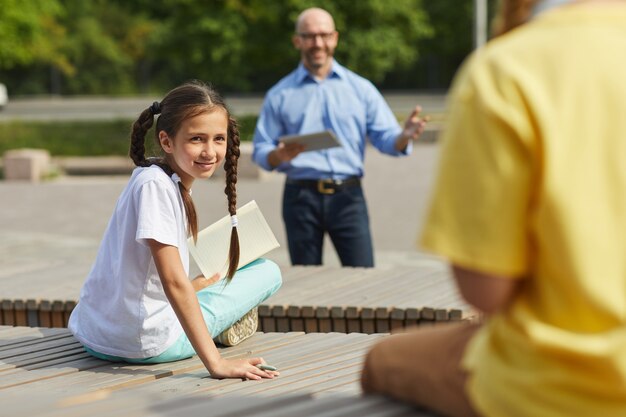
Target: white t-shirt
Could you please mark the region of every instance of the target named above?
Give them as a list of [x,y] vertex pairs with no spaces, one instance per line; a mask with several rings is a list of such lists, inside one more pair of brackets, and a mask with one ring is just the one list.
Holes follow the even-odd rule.
[[189,261],[186,217],[178,186],[179,177],[175,174],[170,178],[159,166],[134,169],[130,180],[119,199],[105,233],[95,262],[81,290],[80,299],[69,320],[69,328],[77,339],[86,346],[100,353],[129,358],[145,358],[159,355],[175,342],[183,330],[165,294],[152,256],[146,240],[153,239],[163,244],[174,246],[178,248],[185,273],[189,273]]

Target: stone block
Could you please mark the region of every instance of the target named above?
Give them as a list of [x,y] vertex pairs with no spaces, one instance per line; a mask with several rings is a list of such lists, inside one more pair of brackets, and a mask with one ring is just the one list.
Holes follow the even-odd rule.
[[27,149],[25,148],[12,150],[5,152],[3,159],[4,175],[4,180],[18,180],[34,182],[39,182],[49,170],[50,160],[50,156],[48,151],[40,149]]

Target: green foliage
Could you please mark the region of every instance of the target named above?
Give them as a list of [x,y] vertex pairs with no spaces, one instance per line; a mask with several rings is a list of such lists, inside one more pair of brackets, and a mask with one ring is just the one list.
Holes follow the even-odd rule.
[[[130,143],[130,130],[133,120],[114,120],[108,121],[52,122],[16,122],[0,123],[0,156],[9,149],[28,148],[46,149],[54,156],[92,156],[127,155]],[[244,141],[252,139],[257,117],[257,115],[238,117],[241,139]],[[154,152],[154,134],[151,130],[146,136],[146,147],[149,152]]]
[[203,4],[197,1],[179,0],[167,0],[154,10],[154,14],[164,17],[156,35],[158,39],[155,57],[157,77],[163,82],[168,81],[174,85],[190,78],[209,80],[222,89],[233,91],[249,91],[254,88],[267,88],[296,66],[299,56],[291,42],[297,16],[303,9],[316,5],[328,9],[333,15],[341,34],[337,55],[344,64],[374,81],[381,80],[385,74],[398,67],[407,67],[418,58],[418,41],[432,32],[421,6],[421,0],[396,0],[392,2],[382,0],[328,1],[291,0],[286,2],[272,2],[256,0],[228,0]]
[[[473,51],[474,21],[474,0],[432,0],[423,2],[423,8],[428,21],[433,29],[432,36],[419,40],[420,58],[406,70],[402,69],[388,73],[382,84],[384,88],[406,88],[406,86],[413,86],[443,89],[448,87],[457,70],[465,58]],[[488,0],[489,17],[493,16],[499,0]]]
[[344,59],[347,66],[369,79],[373,81],[380,81],[389,73],[395,70],[405,68],[416,62],[421,50],[420,42],[431,37],[433,32],[422,4],[421,0],[372,0],[365,2],[337,2],[336,5],[340,8],[337,12],[341,26],[345,25],[344,34],[340,41],[344,43],[338,50],[338,59]]
[[243,15],[233,8],[235,1],[208,2],[181,0],[167,0],[162,2],[154,12],[157,16],[164,15],[156,32],[156,46],[151,52],[151,59],[155,62],[154,71],[160,82],[170,88],[186,80],[194,78],[210,81],[218,86],[239,85],[243,91],[247,89],[246,80],[239,69],[244,67],[243,63],[247,25]]
[[151,38],[156,28],[156,24],[141,15],[131,14],[120,4],[103,0],[65,0],[64,4],[66,13],[62,22],[67,29],[68,34],[62,44],[61,49],[71,66],[70,71],[63,71],[62,91],[70,94],[93,93],[119,94],[135,91],[135,67],[144,57]]
[[435,84],[446,85],[451,81],[457,69],[465,58],[473,49],[473,12],[474,0],[456,0],[453,8],[449,2],[435,1],[426,2],[425,7],[435,30],[434,37],[423,42],[423,50],[425,58],[422,62],[428,72],[424,75],[430,78]]
[[124,155],[128,153],[131,121],[127,120],[118,120],[116,121],[69,122],[12,122],[0,124],[0,155],[9,149],[26,148],[33,148],[46,149],[54,156],[75,156]]
[[18,66],[25,66],[40,62],[53,62],[58,59],[55,49],[55,40],[62,35],[63,30],[57,24],[55,19],[61,15],[62,9],[57,0],[1,0],[0,5],[0,69],[8,69]]
[[[300,56],[291,43],[296,17],[307,7],[318,6],[326,9],[334,16],[340,36],[336,55],[341,63],[385,88],[403,88],[446,87],[460,63],[472,49],[473,0],[188,0],[0,0],[0,80],[8,85],[12,94],[133,94],[138,92],[160,94],[184,81],[195,78],[211,82],[222,92],[263,92],[296,66]],[[489,0],[491,10],[497,0]]]

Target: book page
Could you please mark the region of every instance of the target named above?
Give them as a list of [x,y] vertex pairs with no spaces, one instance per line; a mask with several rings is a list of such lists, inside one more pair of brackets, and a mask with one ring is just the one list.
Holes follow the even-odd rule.
[[305,146],[304,152],[325,149],[341,146],[333,132],[329,130],[325,130],[325,131],[301,135],[293,135],[283,136],[279,138],[279,141],[286,144],[295,143],[301,144]]
[[[227,215],[198,233],[198,239],[195,245],[192,237],[188,241],[190,254],[191,254],[204,276],[208,278],[218,272],[221,278],[225,278],[228,268],[228,256],[232,226],[230,216]],[[240,257],[238,269],[259,258],[270,251],[280,246],[272,231],[267,223],[256,202],[252,201],[237,209],[239,243],[240,247]]]

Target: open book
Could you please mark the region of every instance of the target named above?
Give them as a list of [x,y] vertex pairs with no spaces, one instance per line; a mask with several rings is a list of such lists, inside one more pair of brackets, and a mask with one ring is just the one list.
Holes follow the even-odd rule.
[[[188,241],[189,251],[205,277],[209,278],[217,272],[221,278],[225,278],[228,268],[228,256],[232,226],[230,216],[226,216],[199,232],[196,245],[191,237]],[[237,209],[239,243],[240,247],[240,256],[238,269],[257,259],[273,249],[280,246],[272,231],[267,223],[256,202],[253,200]]]

